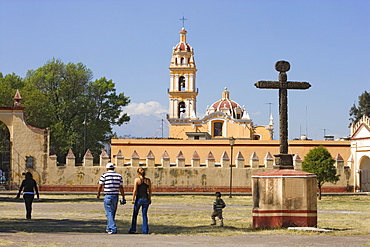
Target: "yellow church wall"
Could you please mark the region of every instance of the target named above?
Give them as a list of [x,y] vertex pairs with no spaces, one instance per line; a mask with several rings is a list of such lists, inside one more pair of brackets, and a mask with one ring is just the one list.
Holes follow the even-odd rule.
[[[268,165],[265,159],[267,152],[274,154],[279,153],[279,141],[252,140],[236,139],[233,149],[233,156],[230,161],[231,151],[228,138],[221,139],[201,140],[155,139],[111,139],[111,157],[101,157],[101,164],[94,164],[86,158],[81,166],[76,166],[74,157],[67,157],[67,163],[63,166],[57,166],[56,157],[48,155],[49,145],[49,131],[37,129],[26,125],[21,111],[18,112],[9,112],[13,117],[3,114],[0,120],[7,124],[10,131],[13,144],[12,155],[12,184],[19,185],[23,178],[22,173],[26,171],[31,171],[41,187],[41,190],[96,190],[96,185],[101,175],[105,170],[105,164],[110,161],[117,164],[116,171],[123,175],[125,188],[131,191],[136,173],[136,169],[141,166],[146,168],[148,176],[152,179],[155,191],[209,191],[220,190],[226,193],[230,180],[230,162],[234,164],[233,173],[233,191],[251,191],[251,175],[272,169],[272,160]],[[353,180],[350,174],[351,170],[344,167],[349,165],[347,161],[350,155],[350,146],[349,141],[309,141],[295,140],[289,142],[289,152],[293,154],[298,153],[303,159],[309,150],[315,146],[324,145],[335,158],[339,153],[344,159],[336,162],[338,172],[341,176],[341,180],[335,185],[329,184],[324,185],[341,189],[350,187]],[[25,168],[25,156],[34,156],[34,167],[29,169]],[[166,150],[170,158],[166,166],[161,158]],[[155,158],[153,162],[146,158],[151,150]],[[244,161],[235,159],[239,152],[244,156]],[[211,151],[214,157],[213,162],[206,159]],[[175,159],[181,151],[184,159],[180,160]],[[199,156],[200,160],[192,159],[195,151]],[[132,159],[133,152],[138,154],[139,158]],[[123,157],[117,156],[120,149]],[[223,160],[223,153],[227,154]]]
[[[230,151],[229,138],[224,139],[200,140],[155,139],[111,139],[111,154],[116,155],[120,149],[127,163],[135,150],[143,161],[151,150],[155,157],[155,164],[161,164],[161,157],[166,150],[169,155],[171,163],[176,163],[176,158],[180,151],[185,155],[185,164],[190,165],[190,161],[195,151],[200,155],[200,163],[206,163],[206,158],[210,151],[212,152],[217,162],[220,162],[222,156],[225,151],[230,157]],[[309,141],[293,140],[289,142],[289,153],[294,154],[298,153],[302,159],[314,147],[321,145],[325,146],[334,158],[339,153],[346,162],[351,153],[349,141]],[[250,140],[236,139],[233,151],[234,160],[236,155],[240,151],[244,157],[246,164],[249,164],[249,160],[253,153],[255,152],[259,158],[261,166],[268,151],[273,155],[279,153],[279,141],[275,140],[266,141],[262,140]]]
[[202,132],[200,127],[198,126],[197,126],[193,128],[192,127],[191,125],[170,125],[169,128],[170,132],[170,136],[173,138],[177,138],[186,139],[188,138],[186,134],[186,132]]
[[[149,139],[111,139],[111,148],[112,160],[116,160],[114,157],[120,149],[124,158],[123,164],[119,165],[117,169],[137,169],[131,166],[140,166],[147,167],[148,175],[154,177],[154,185],[157,186],[157,190],[176,190],[182,186],[187,189],[196,188],[201,188],[206,184],[210,189],[220,187],[226,189],[230,181],[229,179],[230,171],[230,159],[222,159],[225,151],[230,158],[231,150],[228,139],[197,140]],[[232,162],[234,166],[233,179],[233,184],[235,191],[244,191],[251,188],[251,175],[272,169],[272,162],[270,166],[265,159],[268,152],[272,155],[279,153],[279,141],[248,140],[236,139],[233,149],[233,153]],[[289,142],[289,153],[294,154],[298,154],[302,160],[309,150],[317,146],[322,145],[326,147],[334,159],[339,153],[343,160],[336,161],[337,171],[341,175],[340,180],[336,184],[326,183],[323,187],[336,188],[340,191],[344,191],[351,186],[351,169],[345,168],[348,164],[347,160],[350,155],[349,141],[307,141],[295,140]],[[154,165],[149,167],[146,163],[146,157],[151,150],[155,157]],[[169,165],[164,167],[161,158],[166,150],[170,158]],[[134,151],[141,157],[136,165],[131,157]],[[185,160],[183,164],[175,159],[181,151]],[[207,156],[211,151],[215,159],[213,163],[207,162]],[[195,163],[192,159],[195,150],[200,158],[199,163]],[[240,163],[236,158],[239,151],[244,158],[244,162]],[[294,160],[295,166],[301,166],[301,160]],[[130,174],[134,173],[134,170],[130,170]],[[194,166],[191,164],[198,164]]]
[[251,131],[249,127],[250,126],[239,125],[228,122],[226,126],[227,126],[227,132],[225,137],[231,137],[231,136],[235,138],[251,138]]
[[[243,125],[237,124],[227,121],[223,121],[224,123],[223,136],[217,137],[217,136],[213,138],[226,138],[230,137],[239,138],[246,138],[253,139],[253,134],[257,134],[261,139],[259,140],[272,140],[269,132],[266,128],[262,126],[258,126],[254,131],[250,129],[249,125],[245,126]],[[180,138],[186,140],[188,139],[186,132],[206,132],[213,136],[214,134],[212,130],[212,126],[213,122],[217,122],[219,120],[214,120],[201,125],[170,125],[169,128],[170,129],[169,136],[173,138]]]
[[257,126],[255,129],[255,134],[257,134],[260,138],[260,140],[272,140],[271,136],[269,132],[266,128],[265,126]]
[[214,134],[212,130],[212,123],[222,121],[224,125],[223,132],[223,136],[217,136],[213,138],[227,138],[232,136],[235,138],[246,138],[253,139],[253,132],[261,136],[261,140],[271,140],[269,132],[263,127],[257,127],[255,132],[251,130],[249,125],[245,125],[235,124],[229,121],[215,120],[214,121],[210,121],[201,125],[170,125],[169,128],[170,129],[169,136],[173,138],[181,138],[187,140],[188,138],[185,132],[206,132],[213,136]]

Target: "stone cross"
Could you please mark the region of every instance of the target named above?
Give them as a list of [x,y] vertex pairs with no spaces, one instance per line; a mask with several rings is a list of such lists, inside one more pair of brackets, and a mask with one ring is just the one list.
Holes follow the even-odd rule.
[[281,169],[294,169],[293,162],[293,155],[288,153],[288,110],[287,89],[299,89],[303,90],[308,89],[311,85],[307,82],[295,82],[287,81],[287,76],[286,72],[290,70],[290,66],[289,62],[285,61],[279,61],[275,63],[275,68],[279,73],[279,81],[259,81],[255,83],[255,87],[263,89],[279,89],[279,113],[280,135],[280,154],[274,155],[276,158],[275,165]]

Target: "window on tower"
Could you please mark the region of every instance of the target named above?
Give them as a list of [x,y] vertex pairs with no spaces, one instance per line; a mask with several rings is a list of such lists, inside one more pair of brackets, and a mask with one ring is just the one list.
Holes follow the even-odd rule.
[[260,140],[261,139],[260,135],[253,135],[253,140]]
[[185,77],[183,76],[182,75],[179,79],[179,91],[185,91]]
[[180,102],[179,104],[178,111],[178,118],[184,118],[185,116],[186,111],[186,107],[184,102]]

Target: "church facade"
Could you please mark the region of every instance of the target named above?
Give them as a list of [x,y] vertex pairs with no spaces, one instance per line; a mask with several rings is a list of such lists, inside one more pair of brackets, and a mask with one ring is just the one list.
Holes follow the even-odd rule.
[[197,118],[196,110],[198,91],[196,85],[196,73],[197,71],[194,56],[194,50],[187,42],[186,37],[187,31],[183,28],[180,32],[180,40],[178,44],[173,47],[170,69],[170,86],[168,91],[169,97],[169,113],[167,117],[169,124],[169,138],[178,138],[186,140],[203,140],[228,138],[230,137],[253,140],[272,140],[273,132],[273,125],[272,118],[267,126],[255,126],[246,109],[234,101],[230,99],[230,93],[225,89],[220,100],[217,101],[208,106],[205,115],[202,119]]
[[[279,141],[272,138],[274,129],[272,116],[268,125],[255,125],[244,107],[231,99],[229,91],[225,88],[220,99],[208,106],[204,117],[198,119],[196,109],[197,97],[202,97],[196,88],[196,68],[193,49],[186,41],[186,31],[181,29],[179,43],[173,48],[170,66],[169,110],[167,119],[170,125],[169,138],[143,139],[112,139],[110,154],[103,150],[100,156],[100,164],[94,164],[90,151],[86,152],[82,165],[76,165],[75,157],[71,149],[66,158],[66,164],[57,164],[56,156],[48,154],[49,147],[50,129],[40,130],[28,125],[24,117],[20,94],[16,94],[14,107],[0,107],[0,119],[9,129],[11,154],[8,183],[9,187],[16,188],[23,179],[22,173],[32,171],[42,190],[58,190],[95,191],[100,176],[105,170],[105,165],[109,162],[114,162],[117,166],[116,171],[123,175],[125,189],[131,191],[138,166],[146,168],[147,176],[152,179],[154,192],[165,191],[193,192],[191,191],[213,192],[217,190],[223,192],[251,192],[252,175],[276,168],[273,155],[279,153]],[[294,169],[300,170],[304,156],[313,148],[321,145],[326,147],[334,159],[340,179],[336,184],[325,183],[323,191],[370,191],[370,119],[364,116],[357,124],[351,127],[351,141],[331,141],[289,140],[289,153],[294,155],[293,159]]]
[[[208,105],[203,118],[197,118],[197,97],[203,97],[197,91],[196,76],[197,70],[194,55],[194,50],[187,41],[187,31],[183,28],[180,32],[180,41],[173,47],[170,65],[169,96],[169,108],[167,119],[169,123],[169,138],[155,139],[111,139],[111,153],[113,158],[117,159],[118,165],[123,167],[142,166],[159,171],[163,171],[162,175],[152,174],[166,180],[165,184],[157,184],[157,189],[162,188],[174,190],[184,190],[196,188],[202,190],[210,190],[221,187],[225,189],[229,186],[229,174],[235,172],[233,190],[250,190],[251,184],[251,175],[274,168],[274,154],[279,154],[279,141],[273,139],[274,128],[272,115],[267,125],[255,125],[244,107],[231,99],[229,91],[225,88],[219,100]],[[349,167],[342,157],[350,158],[350,141],[323,141],[295,140],[289,142],[289,153],[294,154],[294,164],[296,169],[301,169],[302,159],[312,147],[323,145],[326,146],[336,160],[339,174],[342,174],[341,181],[334,185],[330,185],[332,190],[345,191],[351,189],[351,172]],[[234,139],[234,145],[230,145],[230,138]],[[235,168],[231,172],[230,165]]]

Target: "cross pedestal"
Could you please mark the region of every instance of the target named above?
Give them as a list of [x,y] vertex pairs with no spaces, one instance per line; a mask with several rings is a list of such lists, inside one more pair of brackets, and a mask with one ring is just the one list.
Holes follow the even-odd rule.
[[293,162],[293,154],[275,154],[275,168],[280,169],[294,169]]
[[302,227],[316,227],[317,223],[316,175],[310,173],[294,170],[293,161],[293,154],[288,154],[288,130],[287,89],[308,89],[311,85],[306,82],[288,82],[286,73],[290,68],[289,62],[285,61],[279,61],[275,64],[275,68],[279,73],[279,81],[259,81],[254,85],[258,88],[267,89],[279,89],[279,112],[280,134],[280,154],[275,154],[275,165],[278,169],[268,171],[258,174],[252,175],[253,214],[253,228],[270,228],[295,226]]
[[302,171],[282,169],[274,169],[269,171],[258,174],[252,175],[252,186],[253,206],[252,215],[254,228],[266,228],[289,227],[317,227],[317,208],[316,185],[316,175]]

